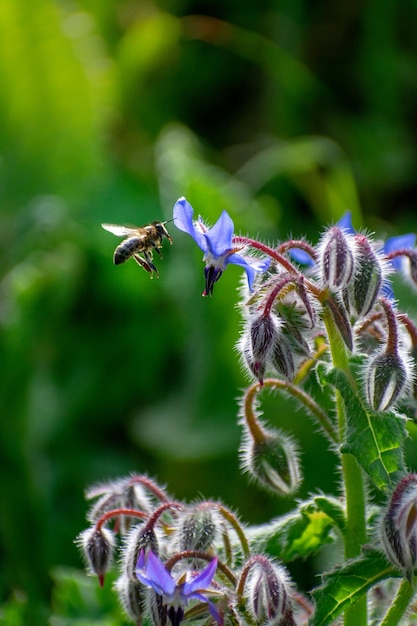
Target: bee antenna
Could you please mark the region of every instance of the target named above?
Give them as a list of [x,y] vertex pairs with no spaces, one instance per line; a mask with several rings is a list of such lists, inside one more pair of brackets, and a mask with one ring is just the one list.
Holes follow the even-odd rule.
[[165,224],[164,225],[168,223],[173,222],[175,218],[170,218],[172,219],[167,220],[161,223]]

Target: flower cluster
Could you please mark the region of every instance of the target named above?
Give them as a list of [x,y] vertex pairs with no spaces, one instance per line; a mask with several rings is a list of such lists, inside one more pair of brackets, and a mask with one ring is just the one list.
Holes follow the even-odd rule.
[[[248,279],[241,282],[242,332],[236,348],[251,382],[242,397],[239,416],[243,434],[240,452],[242,469],[263,488],[279,496],[291,497],[301,485],[300,445],[279,427],[263,423],[260,397],[264,389],[293,397],[316,422],[338,460],[343,487],[338,498],[321,492],[305,501],[299,500],[292,512],[257,527],[243,528],[235,514],[220,503],[207,500],[189,505],[172,499],[163,488],[145,476],[130,476],[91,488],[86,496],[94,502],[88,515],[90,525],[77,539],[89,569],[103,586],[107,571],[114,567],[114,555],[119,549],[119,574],[114,586],[126,615],[138,626],[146,623],[161,626],[200,621],[208,625],[282,626],[331,625],[344,611],[344,624],[368,626],[368,608],[371,623],[400,624],[414,593],[414,575],[417,564],[417,475],[408,468],[405,458],[406,418],[417,417],[417,326],[410,316],[399,310],[390,279],[395,272],[405,275],[414,288],[417,283],[416,235],[410,234],[378,242],[371,235],[354,230],[349,214],[325,230],[315,246],[304,240],[291,239],[273,246],[235,233],[232,220],[225,211],[210,229],[183,197],[175,203],[173,220],[177,228],[191,236],[203,253],[205,283],[204,296],[213,295],[214,285],[231,263],[242,267]],[[322,585],[313,594],[315,606],[290,581],[283,563],[312,556],[321,546],[338,539],[343,543],[345,559],[323,577]],[[369,495],[377,493],[389,499],[381,514],[376,516]],[[393,577],[403,576],[396,599],[392,602]],[[385,600],[377,606],[367,600],[378,595]],[[378,543],[373,551],[369,545],[375,535]]]
[[294,624],[291,586],[285,569],[266,556],[252,552],[243,528],[234,514],[221,504],[209,501],[188,505],[170,499],[164,490],[146,476],[131,476],[90,489],[87,493],[88,498],[97,499],[88,516],[91,526],[81,533],[77,541],[85,558],[90,573],[97,576],[102,587],[107,572],[113,567],[114,553],[120,544],[120,574],[114,586],[125,613],[138,626],[146,617],[157,626],[177,626],[182,622],[204,618],[210,624],[225,624],[265,623],[286,626]]
[[[363,392],[366,400],[375,411],[385,411],[391,408],[411,386],[414,379],[413,369],[415,329],[409,320],[397,314],[390,285],[390,273],[400,269],[416,284],[417,251],[414,247],[416,237],[412,234],[391,238],[384,243],[375,242],[371,236],[356,232],[351,223],[350,214],[346,214],[339,223],[327,229],[316,246],[300,241],[290,240],[272,248],[254,240],[233,234],[234,224],[225,210],[213,228],[207,228],[201,217],[193,222],[193,209],[185,198],[180,198],[174,206],[174,224],[181,230],[191,235],[204,253],[206,287],[203,295],[213,294],[213,286],[229,263],[241,265],[247,273],[249,294],[243,289],[243,310],[244,324],[238,348],[244,368],[262,384],[266,373],[276,374],[292,382],[303,365],[314,357],[321,339],[326,339],[325,316],[330,317],[347,349],[367,356],[363,369]],[[263,255],[254,261],[253,250]]]

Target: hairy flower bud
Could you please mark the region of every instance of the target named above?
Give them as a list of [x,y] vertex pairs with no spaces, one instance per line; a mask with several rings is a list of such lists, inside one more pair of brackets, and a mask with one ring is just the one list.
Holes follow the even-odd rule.
[[179,547],[180,551],[196,550],[201,551],[207,551],[212,545],[216,538],[217,532],[217,524],[212,512],[205,502],[192,507],[179,516],[177,532],[179,536]]
[[352,236],[337,226],[332,226],[323,236],[320,248],[319,261],[320,274],[324,285],[332,288],[342,288],[348,284],[353,274],[354,264],[354,258],[352,250]]
[[104,583],[104,578],[111,564],[115,543],[113,533],[108,529],[102,526],[98,529],[94,526],[82,532],[77,539],[77,543],[82,551],[87,563],[90,572],[98,577],[101,587]]
[[267,558],[261,555],[253,555],[244,567],[243,571],[249,569],[249,573],[245,587],[245,595],[248,600],[248,606],[255,619],[257,624],[268,624],[268,626],[290,626],[295,624],[292,609],[288,578],[285,569],[274,564]]
[[[148,603],[152,621],[151,622],[153,626],[166,626],[168,617],[167,605],[163,602],[163,597],[152,589],[148,590]],[[177,621],[178,624],[181,623]]]
[[275,340],[273,346],[270,356],[272,365],[278,373],[284,376],[288,380],[293,380],[295,373],[295,365],[293,353],[293,349],[286,337],[283,334]]
[[252,353],[255,363],[264,363],[273,345],[277,338],[278,332],[278,324],[271,315],[265,315],[263,314],[252,321],[250,330]]
[[288,495],[296,492],[301,480],[297,446],[292,439],[280,431],[276,430],[262,430],[262,437],[254,438],[248,432],[241,449],[242,468],[247,472],[266,489],[281,495]]
[[371,310],[375,303],[380,292],[384,268],[383,261],[374,250],[369,241],[364,235],[359,234],[355,235],[356,259],[355,263],[356,267],[354,276],[345,290],[343,296],[346,307],[351,314],[360,317],[367,315]]
[[365,370],[364,375],[367,399],[371,407],[376,411],[386,411],[390,409],[399,398],[406,386],[407,380],[407,369],[405,363],[398,353],[384,352],[377,355],[374,359],[370,361]]
[[137,582],[136,569],[138,559],[142,550],[151,550],[156,554],[158,554],[158,543],[156,535],[153,529],[142,524],[138,524],[132,528],[127,537],[124,547],[122,561],[124,568],[124,572],[129,580]]
[[138,624],[141,623],[145,606],[146,590],[143,585],[140,584],[137,579],[134,581],[129,579],[126,575],[121,575],[114,584],[114,587],[118,595],[122,607],[127,616],[133,621]]
[[252,352],[250,339],[246,333],[240,340],[237,347],[241,354],[241,360],[242,364],[248,372],[259,380],[260,384],[263,384],[263,380],[265,375],[266,369],[266,361],[260,362],[261,361],[255,362]]
[[404,573],[411,582],[412,576],[417,563],[417,474],[409,474],[399,482],[393,493],[386,512],[382,519],[381,528],[381,534],[382,542],[389,560]]
[[353,343],[352,328],[348,318],[347,313],[342,302],[338,302],[333,296],[330,296],[325,303],[329,308],[331,312],[334,322],[338,329],[340,333],[340,335],[348,349],[351,351],[353,350]]

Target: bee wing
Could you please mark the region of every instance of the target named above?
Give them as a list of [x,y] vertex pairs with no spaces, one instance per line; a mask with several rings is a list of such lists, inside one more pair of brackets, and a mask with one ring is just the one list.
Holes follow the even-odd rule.
[[120,225],[104,223],[105,224],[101,224],[102,228],[108,231],[117,236],[129,236],[134,235],[136,234],[136,230],[132,228],[130,228]]

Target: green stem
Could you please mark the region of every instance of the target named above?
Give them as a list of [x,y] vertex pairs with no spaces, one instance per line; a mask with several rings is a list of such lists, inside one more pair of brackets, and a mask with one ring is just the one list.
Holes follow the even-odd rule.
[[415,588],[407,579],[403,579],[398,589],[396,597],[387,612],[380,624],[380,626],[397,626],[397,625],[404,614],[415,592]]
[[[366,505],[365,490],[362,471],[354,456],[349,453],[341,453],[341,460],[346,502],[346,527],[343,535],[344,543],[344,555],[346,560],[359,555],[362,545],[367,541],[366,514]],[[324,319],[327,329],[333,364],[336,368],[343,369],[350,378],[349,364],[349,354],[344,344],[341,340],[339,331],[330,312],[325,308]],[[367,603],[365,595],[344,611],[344,626],[367,626]],[[340,393],[336,390],[336,403],[339,431],[339,440],[342,444],[345,440],[347,421],[346,417],[345,406]]]

